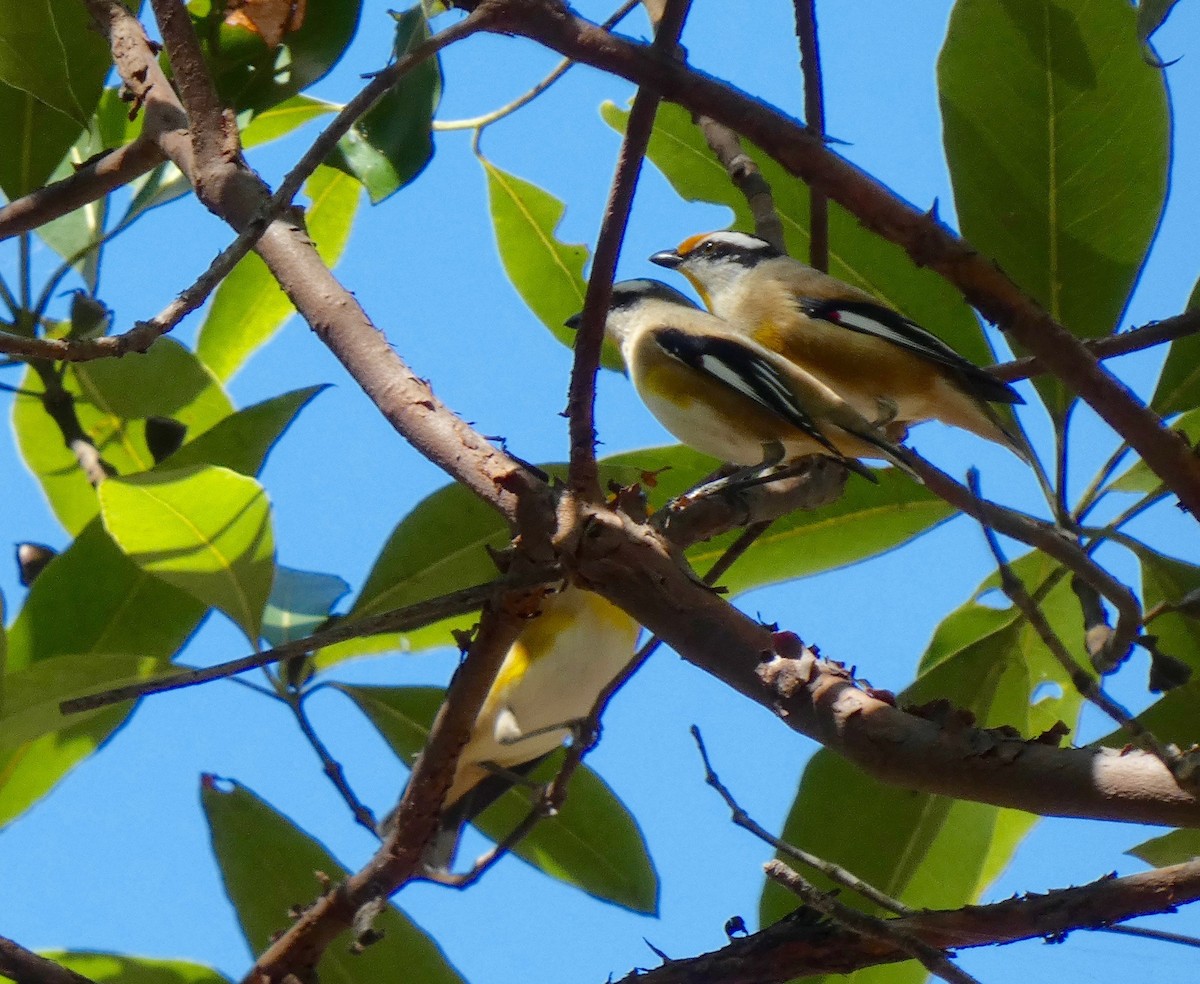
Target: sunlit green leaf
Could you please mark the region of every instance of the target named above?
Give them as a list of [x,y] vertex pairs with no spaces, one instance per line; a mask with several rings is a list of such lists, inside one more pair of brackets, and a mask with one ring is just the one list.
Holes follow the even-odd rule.
[[[1178,602],[1190,593],[1200,590],[1200,567],[1156,552],[1143,545],[1135,551],[1141,565],[1143,606],[1147,612],[1162,604],[1171,605]],[[1145,631],[1156,639],[1156,645],[1161,651],[1186,662],[1195,670],[1200,670],[1200,620],[1177,612],[1165,611],[1146,626]]]
[[[267,342],[296,310],[258,255],[251,253],[244,257],[216,291],[198,338],[196,350],[198,356],[220,380],[227,381],[257,349]],[[355,180],[333,168],[320,166],[304,186],[311,203],[306,213],[307,230],[322,260],[330,266],[335,265],[346,245],[359,201],[360,187]]]
[[[36,579],[9,632],[8,673],[17,673],[48,660],[69,659],[85,662],[94,654],[127,653],[167,661],[194,630],[204,612],[204,606],[183,592],[136,567],[116,546],[96,518]],[[98,747],[127,719],[128,707],[109,708],[73,722],[58,732],[41,737],[0,758],[0,827],[15,818],[57,783],[73,767]]]
[[[996,262],[1059,322],[1079,337],[1103,336],[1116,329],[1163,209],[1170,155],[1169,111],[1163,73],[1144,62],[1128,0],[1034,0],[1016,4],[1001,0],[959,0],[953,10],[938,68],[944,137],[961,228],[971,245]],[[1072,399],[1059,383],[1042,376],[1037,386],[1053,412],[1060,415]]]
[[350,585],[343,579],[335,575],[305,571],[279,566],[263,618],[263,636],[274,646],[280,646],[311,634],[327,619],[337,601],[350,591]]
[[[235,909],[243,933],[252,952],[263,952],[277,933],[291,925],[289,911],[315,900],[324,890],[315,873],[321,872],[337,883],[349,874],[317,841],[245,787],[206,776],[201,789],[201,798],[226,892]],[[399,967],[405,979],[424,984],[462,984],[462,979],[449,964],[436,943],[395,907],[387,905],[371,925],[382,933],[382,939],[358,953],[351,953],[345,945],[326,947],[314,972],[322,980],[349,984],[377,984],[395,979]]]
[[241,130],[240,135],[243,148],[250,149],[279,139],[314,119],[337,112],[341,106],[306,95],[296,95],[275,106],[255,115]]
[[[566,803],[557,815],[543,820],[512,851],[544,872],[594,896],[640,912],[653,913],[657,911],[658,880],[637,823],[604,781],[584,764],[572,776]],[[338,685],[369,718],[403,762],[409,765],[425,744],[432,722],[445,694],[439,687],[383,687]],[[515,828],[532,810],[534,793],[529,787],[512,787],[473,822],[487,837],[498,841]],[[529,776],[534,783],[551,781],[562,758],[557,755]]]
[[[362,116],[338,143],[337,149],[328,162],[358,179],[366,189],[373,204],[377,204],[410,182],[426,167],[434,152],[431,124],[440,97],[441,77],[439,61],[435,55],[410,71]],[[420,5],[396,15],[395,53],[398,57],[410,52],[428,39],[430,31]]]
[[[211,374],[190,352],[172,339],[159,339],[147,353],[68,365],[63,378],[64,389],[75,398],[74,411],[85,433],[91,438],[101,457],[123,476],[153,468],[155,461],[145,442],[145,417],[170,417],[184,425],[193,440],[233,411],[228,398]],[[19,447],[26,463],[42,485],[53,510],[68,531],[78,533],[98,512],[96,496],[74,453],[65,445],[62,433],[38,398],[20,394],[13,403],[13,422]],[[26,374],[21,387],[26,391],[41,392],[41,381],[31,368]]]
[[303,388],[273,397],[229,415],[167,458],[161,467],[175,469],[191,465],[219,465],[247,475],[257,475],[267,455],[303,408],[326,387],[322,384]]
[[106,953],[52,951],[42,955],[99,984],[225,984],[230,980],[212,968],[182,960],[166,960]]
[[[489,208],[501,262],[511,283],[536,317],[561,341],[570,348],[574,343],[574,333],[565,327],[565,321],[582,309],[586,287],[582,269],[589,253],[585,245],[562,243],[554,234],[566,210],[563,203],[546,191],[498,168],[485,158],[479,157],[487,178]],[[602,363],[608,368],[621,369],[623,364],[616,349],[606,342]]]
[[129,557],[143,569],[180,588],[207,605],[220,609],[241,627],[252,643],[258,639],[262,616],[274,574],[274,547],[269,504],[261,486],[252,478],[222,467],[192,466],[181,469],[160,470],[103,482],[98,489],[104,526]]
[[1163,867],[1190,861],[1200,856],[1200,831],[1192,829],[1181,829],[1148,840],[1124,853],[1138,858],[1155,867]]
[[0,154],[0,188],[8,199],[15,200],[42,186],[57,167],[80,134],[82,129],[78,122],[40,102],[27,92],[0,82],[0,132],[6,135],[5,152]]
[[24,669],[6,673],[4,703],[0,711],[0,760],[12,756],[23,745],[69,724],[81,724],[100,712],[92,712],[64,717],[59,710],[60,702],[119,686],[146,680],[156,675],[169,664],[155,658],[133,654],[110,654],[87,653],[80,655],[63,655],[35,662]]
[[[1200,408],[1200,334],[1194,333],[1171,342],[1151,404],[1152,408],[1162,415],[1168,415]],[[1194,287],[1186,307],[1187,311],[1200,310],[1200,281]]]

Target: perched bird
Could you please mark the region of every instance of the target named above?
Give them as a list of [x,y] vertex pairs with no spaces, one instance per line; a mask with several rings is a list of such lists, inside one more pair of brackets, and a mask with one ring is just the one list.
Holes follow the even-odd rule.
[[693,284],[712,313],[728,322],[731,329],[814,375],[866,417],[879,423],[889,423],[888,436],[901,437],[907,425],[935,419],[967,430],[1006,447],[1027,461],[1031,454],[1023,438],[1009,428],[990,403],[1017,404],[1025,402],[1016,391],[954,351],[949,345],[865,292],[787,256],[762,239],[738,232],[716,232],[690,237],[676,248],[651,255],[652,263],[680,271]]
[[597,594],[568,584],[544,597],[539,614],[532,617],[506,655],[460,755],[441,819],[441,830],[424,860],[432,868],[449,867],[462,826],[513,784],[516,775],[532,768],[546,755],[560,747],[572,728],[587,718],[604,689],[631,663],[640,626],[628,615]]
[[[699,451],[736,465],[764,467],[810,454],[831,455],[875,482],[875,476],[853,459],[860,457],[886,458],[906,468],[897,449],[883,437],[876,426],[820,380],[746,336],[736,334],[719,318],[706,312],[676,290],[657,280],[638,279],[615,283],[605,333],[619,346],[635,389],[652,414],[680,441]],[[578,327],[578,315],[567,321],[568,326]]]

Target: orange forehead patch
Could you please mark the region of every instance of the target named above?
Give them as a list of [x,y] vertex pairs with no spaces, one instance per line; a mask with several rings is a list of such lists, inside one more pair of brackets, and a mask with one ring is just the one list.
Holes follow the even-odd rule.
[[676,253],[681,257],[686,256],[700,244],[716,233],[714,232],[706,232],[689,237],[682,241],[676,249]]

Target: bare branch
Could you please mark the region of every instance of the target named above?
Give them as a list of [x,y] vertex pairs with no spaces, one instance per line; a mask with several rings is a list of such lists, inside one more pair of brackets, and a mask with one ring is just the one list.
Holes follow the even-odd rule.
[[[569,384],[568,407],[570,442],[568,484],[574,494],[595,502],[601,498],[595,455],[596,436],[594,415],[595,379],[600,363],[606,313],[610,304],[613,278],[644,157],[660,100],[659,94],[650,87],[640,86],[636,94],[618,157],[617,166],[601,226],[587,287],[581,323],[576,336],[574,360]],[[668,58],[675,50],[691,0],[668,0],[657,28],[652,48],[657,57]]]
[[[804,84],[805,121],[810,132],[824,141],[826,129],[820,56],[814,0],[794,0],[796,31],[799,43]],[[818,188],[810,186],[810,266],[828,273],[829,251],[828,198]]]
[[[1200,899],[1200,860],[1119,878],[1108,876],[1087,885],[1024,896],[989,905],[971,906],[956,910],[927,911],[887,922],[889,926],[939,950],[960,949],[1032,939],[1054,938],[1078,929],[1101,929],[1135,917],[1174,911],[1179,905]],[[893,943],[868,938],[829,923],[816,924],[801,910],[754,935],[734,940],[721,950],[629,975],[620,984],[689,984],[696,981],[719,981],[723,984],[782,984],[795,978],[825,974],[847,974],[866,967],[907,959],[909,955]]]
[[896,928],[890,922],[872,917],[842,904],[829,894],[820,891],[805,879],[780,861],[775,860],[763,865],[766,875],[798,896],[808,905],[857,935],[895,947],[917,960],[934,975],[953,984],[978,984],[977,980],[952,964],[945,953]]
[[301,731],[322,764],[322,770],[350,810],[356,822],[374,836],[378,836],[377,824],[373,813],[358,797],[349,784],[342,766],[332,755],[312,725],[304,705],[307,695],[299,693],[291,693],[285,701],[291,709]]

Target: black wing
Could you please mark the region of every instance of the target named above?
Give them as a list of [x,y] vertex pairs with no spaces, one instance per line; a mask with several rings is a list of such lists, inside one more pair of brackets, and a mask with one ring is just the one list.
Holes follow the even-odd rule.
[[813,419],[796,400],[790,388],[776,368],[752,350],[735,339],[691,335],[677,329],[662,327],[653,336],[664,351],[689,366],[747,397],[790,423],[811,437],[836,457],[843,457],[817,427]]
[[1014,404],[1024,403],[1023,398],[1014,389],[963,357],[941,339],[889,308],[868,301],[846,300],[819,300],[812,298],[800,298],[799,308],[810,317],[889,341],[925,359],[945,365],[956,372],[971,395],[985,401]]

